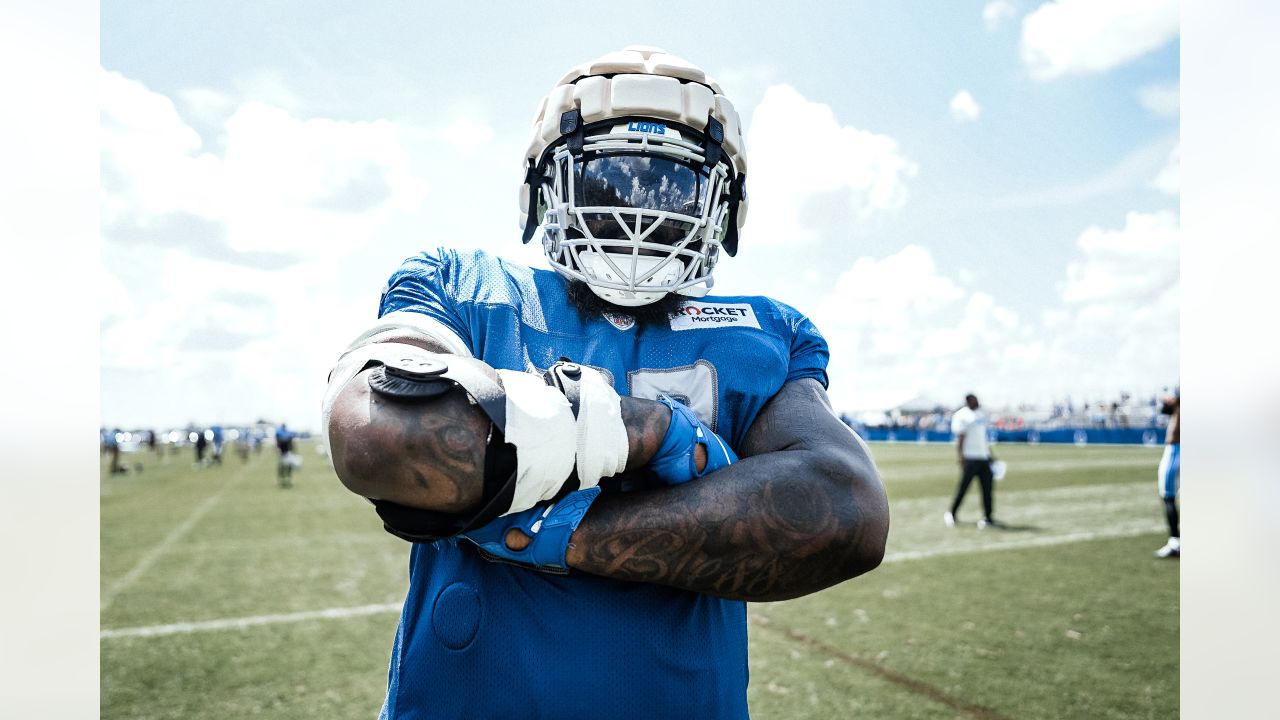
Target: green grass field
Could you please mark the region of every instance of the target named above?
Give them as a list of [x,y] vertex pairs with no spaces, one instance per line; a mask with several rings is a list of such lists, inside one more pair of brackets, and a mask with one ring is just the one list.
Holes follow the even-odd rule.
[[[958,473],[950,446],[873,445],[888,490],[893,522],[885,565],[869,575],[798,600],[749,605],[752,717],[757,718],[1173,718],[1178,716],[1178,562],[1151,557],[1166,537],[1154,484],[1158,448],[1000,446],[1010,476],[997,485],[996,514],[1010,528],[977,530],[981,495],[972,487],[955,530],[941,524]],[[125,457],[145,470],[111,477],[103,470],[101,497],[101,715],[105,718],[374,718],[382,700],[388,654],[406,584],[407,545],[383,532],[370,507],[341,488],[322,457],[304,445],[305,462],[290,490],[277,489],[272,448],[244,463],[232,455],[222,466],[194,469],[189,452],[161,458],[142,453]]]

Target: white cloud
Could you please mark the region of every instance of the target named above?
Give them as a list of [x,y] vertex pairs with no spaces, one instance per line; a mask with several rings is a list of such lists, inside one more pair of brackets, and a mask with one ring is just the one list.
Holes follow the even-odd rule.
[[751,58],[744,58],[742,64],[721,68],[714,79],[724,89],[726,96],[732,99],[734,105],[745,118],[745,110],[758,104],[767,88],[779,82],[780,72],[776,66]]
[[1132,212],[1128,214],[1123,229],[1114,230],[1093,226],[1085,230],[1076,242],[1083,257],[1068,266],[1066,279],[1061,290],[1062,299],[1070,307],[1106,306],[1112,310],[1132,314],[1177,286],[1178,277],[1178,223],[1174,213],[1163,211],[1151,214]]
[[953,119],[959,122],[968,122],[976,120],[980,116],[981,110],[980,106],[968,90],[960,89],[951,100],[949,105],[950,113]]
[[469,119],[459,118],[442,129],[440,133],[441,138],[463,152],[469,152],[490,142],[494,136],[493,128],[484,123]]
[[1139,89],[1138,96],[1141,106],[1155,115],[1173,117],[1179,115],[1180,105],[1180,86],[1176,83],[1163,83],[1148,85]]
[[293,90],[291,83],[280,70],[270,69],[260,69],[236,77],[233,81],[237,97],[244,101],[254,101],[285,109],[296,115],[302,103]]
[[1167,194],[1178,195],[1180,191],[1180,144],[1177,144],[1170,153],[1167,162],[1153,181],[1153,186]]
[[1013,4],[1005,0],[993,0],[984,5],[982,9],[982,16],[985,24],[988,30],[993,32],[999,29],[1004,20],[1013,18],[1016,14],[1016,9]]
[[139,83],[114,72],[103,72],[100,76],[102,170],[106,192],[103,205],[104,219],[109,222],[128,212],[144,215],[183,211],[202,216],[216,215],[214,187],[218,184],[219,162],[214,156],[202,152],[202,140],[197,132],[182,121],[172,101],[165,96],[151,92]]
[[99,303],[99,313],[100,327],[104,328],[114,323],[132,316],[136,312],[134,303],[130,300],[128,290],[119,279],[105,270],[105,268],[99,267],[97,284]]
[[1040,81],[1067,75],[1103,72],[1161,47],[1179,35],[1179,0],[1056,0],[1042,5],[1022,20],[1021,56],[1032,77]]
[[421,202],[426,186],[413,175],[395,126],[387,122],[343,122],[320,118],[301,120],[276,107],[256,102],[241,104],[224,124],[225,152],[220,156],[203,150],[201,136],[181,119],[172,100],[114,72],[102,73],[102,161],[106,196],[103,204],[104,224],[117,233],[145,229],[172,215],[192,216],[215,224],[232,250],[313,255],[350,252],[359,248],[388,215]]
[[358,249],[388,214],[415,206],[422,201],[426,186],[409,170],[409,161],[395,126],[387,121],[345,122],[321,118],[301,120],[276,107],[252,102],[242,105],[227,122],[227,150],[222,162],[228,176],[226,213],[230,243],[236,250],[319,253],[348,253]]
[[1079,204],[1094,198],[1107,196],[1150,185],[1153,174],[1166,164],[1170,153],[1177,143],[1177,135],[1170,135],[1135,149],[1112,166],[1091,177],[1047,188],[1031,188],[1002,195],[989,201],[993,208],[1015,208],[1057,206]]
[[752,162],[748,172],[750,242],[764,244],[810,240],[857,221],[902,208],[907,196],[906,181],[917,173],[917,165],[902,154],[893,138],[841,124],[829,106],[808,100],[788,84],[770,85],[750,119],[747,142]]
[[1148,391],[1178,379],[1178,220],[1172,212],[1129,213],[1122,228],[1089,227],[1078,236],[1076,257],[1066,266],[1057,301],[1037,318],[1020,318],[987,292],[966,286],[938,268],[927,248],[912,245],[884,259],[860,258],[843,274],[812,316],[831,346],[831,396],[841,410],[884,409],[921,396],[954,403],[971,389],[993,405],[1037,400]]
[[1081,256],[1069,265],[1060,292],[1063,304],[1058,312],[1046,312],[1042,333],[1051,369],[1093,393],[1163,385],[1176,381],[1179,370],[1179,232],[1177,215],[1167,210],[1154,213],[1129,212],[1121,229],[1090,227],[1076,241]]
[[210,88],[197,87],[184,89],[176,93],[178,100],[182,107],[184,117],[196,123],[201,123],[209,125],[218,125],[225,121],[235,110],[237,106],[235,99],[226,94]]
[[181,104],[201,123],[215,122],[220,150],[210,150],[169,99],[116,72],[101,73],[104,272],[100,280],[104,414],[116,413],[127,403],[136,422],[245,421],[261,409],[288,414],[298,425],[313,426],[321,379],[357,322],[373,308],[354,305],[333,291],[348,259],[399,215],[415,209],[423,200],[426,185],[413,174],[403,141],[404,129],[386,121],[350,122],[321,118],[299,118],[278,107],[255,101],[234,103],[212,90],[180,93]]
[[921,394],[944,391],[953,383],[964,384],[972,375],[973,366],[990,359],[1000,346],[981,336],[986,331],[1016,326],[1016,317],[984,293],[970,291],[939,271],[929,250],[913,244],[884,259],[860,258],[841,276],[813,314],[813,319],[831,346],[831,394],[836,407],[850,409],[889,407]]

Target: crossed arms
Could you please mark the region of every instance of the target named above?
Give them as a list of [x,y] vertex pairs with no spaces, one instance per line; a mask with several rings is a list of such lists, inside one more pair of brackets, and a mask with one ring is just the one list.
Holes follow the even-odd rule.
[[[883,557],[889,521],[884,489],[865,445],[832,413],[822,386],[812,379],[789,382],[765,405],[744,438],[738,462],[682,485],[600,496],[573,535],[566,559],[571,568],[604,577],[665,585],[735,599],[757,601],[780,600],[807,594],[875,569]],[[489,421],[460,389],[425,404],[390,403],[372,393],[366,382],[351,382],[334,404],[329,430],[334,462],[339,478],[353,493],[419,508],[461,514],[480,503]],[[657,402],[627,397],[621,404],[629,445],[627,471],[641,469],[655,453],[666,432],[671,411]],[[420,337],[396,338],[438,353],[448,351]]]

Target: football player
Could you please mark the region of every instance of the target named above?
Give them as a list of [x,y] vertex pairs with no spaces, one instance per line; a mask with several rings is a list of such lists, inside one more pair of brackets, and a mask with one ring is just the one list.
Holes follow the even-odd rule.
[[551,270],[525,268],[480,251],[435,250],[409,259],[391,276],[376,321],[345,353],[332,371],[324,403],[324,427],[337,474],[348,488],[372,501],[387,530],[410,541],[410,584],[395,638],[382,717],[665,717],[746,718],[747,673],[746,601],[787,599],[811,593],[876,568],[883,556],[888,526],[886,495],[866,447],[832,411],[826,396],[828,345],[805,315],[768,297],[708,295],[721,254],[735,255],[747,208],[747,162],[738,115],[717,84],[690,62],[655,48],[633,46],[576,67],[558,82],[537,110],[520,193],[523,240],[540,242]]
[[976,396],[971,393],[965,396],[965,404],[952,415],[951,429],[956,439],[957,459],[962,471],[960,480],[949,511],[943,514],[946,527],[956,527],[956,516],[973,479],[979,479],[983,508],[983,518],[978,521],[978,529],[1005,527],[994,519],[994,490],[993,457],[988,439],[988,420]]
[[1166,519],[1170,529],[1170,536],[1166,544],[1155,552],[1155,556],[1161,558],[1180,557],[1180,547],[1179,511],[1177,503],[1180,469],[1180,393],[1163,398],[1161,409],[1162,414],[1171,416],[1166,431],[1166,442],[1164,452],[1158,467],[1158,491],[1164,504]]

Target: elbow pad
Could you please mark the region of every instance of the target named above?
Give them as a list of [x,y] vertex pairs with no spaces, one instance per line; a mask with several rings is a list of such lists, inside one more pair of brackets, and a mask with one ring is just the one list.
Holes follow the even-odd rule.
[[[595,487],[601,478],[619,473],[625,468],[628,451],[626,428],[622,422],[619,396],[597,370],[560,362],[544,377],[518,371],[496,370],[475,358],[433,353],[405,343],[383,342],[357,347],[344,355],[331,375],[323,420],[326,433],[332,404],[343,386],[369,367],[376,368],[366,376],[372,390],[392,402],[423,402],[460,386],[490,419],[492,427],[486,453],[482,509],[468,517],[422,510],[380,500],[373,502],[388,532],[413,542],[429,542],[481,526],[497,517],[521,511],[579,489]],[[573,402],[555,378],[577,374],[572,385]],[[568,372],[555,373],[560,365],[572,365]]]

